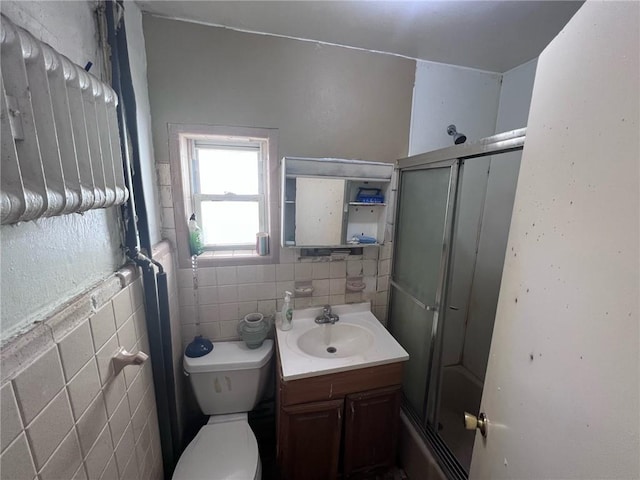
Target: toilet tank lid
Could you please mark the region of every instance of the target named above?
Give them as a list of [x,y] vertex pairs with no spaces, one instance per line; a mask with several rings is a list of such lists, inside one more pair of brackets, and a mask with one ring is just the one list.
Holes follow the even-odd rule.
[[216,342],[212,351],[202,357],[192,358],[183,356],[184,368],[187,373],[200,373],[224,371],[253,369],[262,367],[269,361],[273,353],[273,340],[267,338],[259,348],[253,349],[249,349],[244,342],[240,341],[224,342]]

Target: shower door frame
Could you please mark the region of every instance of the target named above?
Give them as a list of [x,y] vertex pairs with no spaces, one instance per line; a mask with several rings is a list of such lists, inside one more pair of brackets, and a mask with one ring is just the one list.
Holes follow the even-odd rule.
[[[399,212],[401,207],[400,192],[402,188],[403,172],[449,168],[450,173],[445,212],[445,222],[443,232],[443,247],[439,264],[438,281],[433,303],[429,305],[425,304],[410,293],[400,284],[395,281],[395,262],[393,262],[390,274],[390,285],[407,296],[419,307],[424,310],[433,312],[431,332],[431,337],[428,341],[429,345],[428,364],[433,364],[434,355],[442,301],[444,295],[447,278],[455,212],[456,198],[458,194],[458,183],[460,162],[455,159],[435,160],[426,164],[421,164],[404,167],[395,166],[399,173],[397,190],[395,219],[399,218]],[[432,374],[432,369],[428,367],[423,408],[424,422],[429,416],[428,392]],[[393,259],[397,258],[396,248],[399,242],[394,238],[394,248]],[[396,229],[394,235],[398,234]]]
[[[428,359],[426,390],[421,413],[424,419],[410,406],[406,398],[403,398],[403,410],[437,460],[447,477],[453,479],[467,479],[468,475],[436,430],[431,426],[437,419],[440,391],[441,360],[443,335],[440,326],[444,324],[446,310],[443,306],[448,296],[448,289],[450,285],[450,267],[454,253],[453,244],[456,212],[460,199],[460,176],[464,169],[463,162],[470,159],[523,150],[525,144],[526,127],[490,136],[469,144],[457,145],[397,160],[394,168],[398,176],[398,185],[396,193],[396,203],[393,215],[394,245],[393,259],[396,259],[397,235],[396,221],[399,217],[400,201],[399,193],[402,187],[402,172],[436,168],[451,167],[451,172],[443,237],[443,245],[438,284],[434,306],[427,306],[410,296],[422,309],[433,310],[433,318]],[[395,289],[404,290],[394,280],[395,261],[392,261],[390,283]],[[389,328],[393,322],[393,313],[389,302]]]

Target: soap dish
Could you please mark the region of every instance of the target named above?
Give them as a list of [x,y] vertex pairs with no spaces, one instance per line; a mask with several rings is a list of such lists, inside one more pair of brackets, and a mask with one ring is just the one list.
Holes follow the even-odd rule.
[[295,287],[294,291],[297,297],[298,296],[303,296],[312,294],[313,290],[314,290],[313,286],[301,286],[299,287]]
[[346,284],[346,290],[352,292],[359,292],[365,289],[366,288],[366,284],[359,280],[355,280],[357,281],[347,281]]

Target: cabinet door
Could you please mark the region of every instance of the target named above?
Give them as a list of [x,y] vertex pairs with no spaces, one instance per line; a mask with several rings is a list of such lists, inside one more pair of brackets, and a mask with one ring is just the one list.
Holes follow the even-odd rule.
[[281,409],[278,445],[281,473],[284,480],[329,480],[337,477],[342,427],[342,420],[343,400],[333,400],[286,407]]
[[400,398],[401,386],[387,388],[362,393],[347,395],[345,406],[344,475],[348,477],[383,467],[389,467],[395,464],[399,421]]
[[300,177],[296,179],[295,228],[295,241],[297,246],[333,246],[345,244],[343,236],[343,213],[345,202],[345,180],[330,178],[304,178]]

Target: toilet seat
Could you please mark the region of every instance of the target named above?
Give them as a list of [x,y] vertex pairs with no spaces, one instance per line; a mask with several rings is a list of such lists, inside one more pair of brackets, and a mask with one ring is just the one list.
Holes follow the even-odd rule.
[[251,480],[259,477],[261,469],[257,443],[255,436],[247,422],[245,413],[244,418],[227,421],[222,420],[226,416],[216,416],[211,418],[208,424],[202,427],[196,436],[187,447],[181,456],[172,477],[173,480]]

